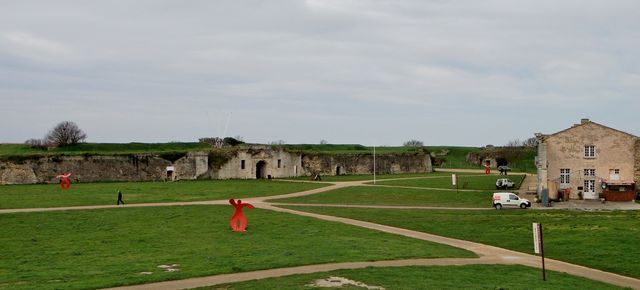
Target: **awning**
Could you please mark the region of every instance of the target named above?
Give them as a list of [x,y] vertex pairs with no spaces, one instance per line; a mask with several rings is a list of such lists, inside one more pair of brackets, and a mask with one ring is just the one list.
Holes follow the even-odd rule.
[[607,184],[608,185],[632,185],[636,183],[632,180],[608,180],[604,179],[606,180],[602,180],[602,182]]

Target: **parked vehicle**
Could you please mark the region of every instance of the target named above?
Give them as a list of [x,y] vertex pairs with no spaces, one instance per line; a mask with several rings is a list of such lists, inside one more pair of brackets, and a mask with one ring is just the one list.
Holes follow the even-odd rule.
[[509,189],[514,187],[515,185],[515,183],[509,179],[507,178],[501,178],[496,181],[496,189]]
[[520,197],[512,193],[508,192],[497,192],[493,194],[492,203],[493,207],[498,210],[502,209],[502,207],[519,207],[525,209],[531,206],[531,202],[528,200]]

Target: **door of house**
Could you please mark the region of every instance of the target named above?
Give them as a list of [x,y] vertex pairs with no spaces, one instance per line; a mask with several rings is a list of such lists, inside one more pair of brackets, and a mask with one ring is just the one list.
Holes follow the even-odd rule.
[[584,183],[583,198],[586,199],[596,199],[597,197],[595,191],[595,180],[585,180]]

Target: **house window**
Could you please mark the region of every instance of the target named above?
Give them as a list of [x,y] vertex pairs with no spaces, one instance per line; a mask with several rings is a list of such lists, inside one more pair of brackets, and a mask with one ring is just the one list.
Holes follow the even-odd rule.
[[241,160],[241,169],[245,169],[245,160]]
[[281,159],[278,159],[277,162],[277,168],[281,168]]
[[595,146],[591,145],[589,146],[585,146],[584,149],[584,156],[588,158],[595,158]]
[[619,180],[620,178],[620,169],[610,169],[610,179],[613,180]]
[[593,177],[595,177],[596,176],[595,171],[595,169],[584,169],[584,176]]
[[563,184],[569,184],[570,182],[570,169],[560,169],[560,183]]

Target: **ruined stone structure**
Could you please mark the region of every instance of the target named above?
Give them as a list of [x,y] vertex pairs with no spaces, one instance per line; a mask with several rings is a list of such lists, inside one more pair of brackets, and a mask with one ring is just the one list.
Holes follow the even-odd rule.
[[548,190],[550,199],[576,199],[580,198],[589,199],[597,199],[603,197],[609,200],[632,200],[635,196],[634,190],[640,176],[640,142],[639,137],[592,122],[587,119],[582,119],[581,123],[562,131],[550,135],[536,134],[538,141],[538,155],[536,159],[536,165],[538,169],[538,195],[544,190]]
[[[59,181],[54,177],[64,172],[72,172],[71,180],[77,182],[112,181],[153,181],[203,179],[260,179],[308,176],[313,174],[328,175],[359,174],[371,174],[373,170],[373,154],[309,154],[290,152],[282,149],[264,145],[248,145],[234,148],[207,152],[192,152],[185,154],[147,154],[112,156],[72,156],[26,157],[15,160],[0,161],[0,184],[16,184],[55,183]],[[430,154],[422,152],[376,155],[376,171],[381,174],[388,173],[412,173],[432,171]]]

